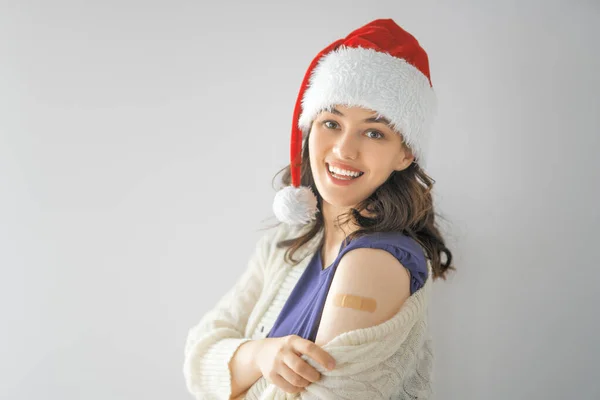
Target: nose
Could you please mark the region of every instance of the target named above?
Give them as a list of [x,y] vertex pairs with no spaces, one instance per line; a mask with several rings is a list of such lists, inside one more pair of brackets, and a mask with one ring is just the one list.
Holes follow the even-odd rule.
[[341,159],[345,159],[354,160],[357,158],[359,145],[358,139],[348,130],[339,135],[333,147],[333,151],[335,155]]

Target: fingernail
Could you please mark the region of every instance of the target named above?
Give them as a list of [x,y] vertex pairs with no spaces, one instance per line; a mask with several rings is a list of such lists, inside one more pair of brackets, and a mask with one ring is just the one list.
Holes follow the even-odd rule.
[[330,370],[334,369],[335,365],[335,363],[334,362],[330,362],[328,363],[328,367]]

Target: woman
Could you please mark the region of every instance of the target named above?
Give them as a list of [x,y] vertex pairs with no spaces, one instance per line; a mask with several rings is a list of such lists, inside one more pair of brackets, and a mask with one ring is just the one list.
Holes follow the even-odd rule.
[[277,193],[272,209],[281,223],[264,233],[244,274],[230,291],[190,331],[186,342],[184,372],[188,389],[197,398],[217,398],[274,399],[279,398],[344,399],[428,398],[431,394],[432,345],[427,327],[427,312],[432,280],[446,275],[453,258],[436,226],[431,193],[433,182],[423,170],[430,127],[435,110],[435,98],[430,81],[427,55],[415,38],[390,19],[375,20],[326,47],[313,60],[302,83],[293,118],[290,165],[285,169],[283,189]]

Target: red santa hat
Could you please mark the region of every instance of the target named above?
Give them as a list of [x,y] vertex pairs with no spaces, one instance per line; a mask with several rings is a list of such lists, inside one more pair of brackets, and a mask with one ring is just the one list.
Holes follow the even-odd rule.
[[317,210],[317,200],[311,188],[300,186],[302,141],[318,113],[335,105],[359,106],[375,111],[390,121],[392,127],[400,134],[415,156],[415,161],[424,168],[431,126],[437,107],[436,97],[432,87],[427,54],[414,37],[395,23],[392,19],[377,19],[353,31],[349,35],[330,44],[313,59],[302,82],[293,115],[290,154],[291,185],[277,192],[272,209],[279,221],[292,225],[306,224],[315,218]]

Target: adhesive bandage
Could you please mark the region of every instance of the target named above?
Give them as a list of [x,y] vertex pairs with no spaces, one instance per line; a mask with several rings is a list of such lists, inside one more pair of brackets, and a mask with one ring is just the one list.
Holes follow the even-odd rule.
[[363,297],[347,294],[337,294],[334,299],[334,305],[339,307],[350,308],[362,311],[374,312],[376,308],[376,299]]

